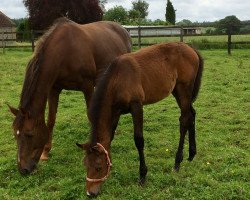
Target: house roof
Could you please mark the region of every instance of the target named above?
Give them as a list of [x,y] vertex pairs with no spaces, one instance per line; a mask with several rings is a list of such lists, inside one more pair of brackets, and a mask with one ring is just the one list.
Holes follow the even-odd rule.
[[11,21],[11,19],[5,15],[5,14],[0,11],[0,27],[11,27],[15,26],[15,23]]

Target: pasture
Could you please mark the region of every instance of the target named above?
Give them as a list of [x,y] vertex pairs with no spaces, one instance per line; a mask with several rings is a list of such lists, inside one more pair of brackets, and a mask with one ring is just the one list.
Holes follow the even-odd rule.
[[[232,50],[232,56],[228,56],[226,50],[202,50],[201,53],[205,60],[205,64],[201,89],[198,97],[194,105],[197,113],[196,121],[197,139],[197,155],[191,163],[186,160],[188,156],[188,140],[185,141],[184,160],[181,165],[180,173],[176,173],[172,171],[179,138],[179,109],[172,95],[158,103],[144,107],[144,123],[145,157],[148,168],[147,182],[143,188],[138,185],[138,155],[133,138],[132,120],[130,115],[125,115],[121,117],[116,134],[112,143],[111,153],[113,165],[109,179],[105,182],[102,188],[102,193],[97,199],[191,199],[250,199],[250,149],[249,129],[250,115],[250,79],[250,49],[238,50]],[[30,50],[7,49],[5,54],[0,53],[0,122],[1,126],[0,137],[0,199],[87,199],[85,189],[85,170],[82,164],[83,153],[74,143],[79,142],[84,142],[88,140],[88,133],[90,129],[86,114],[86,109],[82,92],[65,91],[61,94],[56,123],[54,131],[53,144],[49,160],[45,162],[40,162],[36,171],[29,176],[21,176],[17,170],[16,157],[16,142],[13,136],[11,125],[14,117],[8,112],[7,103],[13,106],[18,106],[26,65],[32,54]]]

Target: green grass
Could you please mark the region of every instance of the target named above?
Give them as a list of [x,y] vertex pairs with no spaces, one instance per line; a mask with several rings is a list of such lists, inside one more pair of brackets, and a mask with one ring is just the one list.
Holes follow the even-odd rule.
[[[152,199],[250,199],[250,159],[249,144],[250,92],[249,87],[250,67],[250,49],[244,50],[232,50],[232,56],[228,56],[225,50],[205,50],[201,51],[205,61],[205,67],[201,90],[198,98],[194,105],[197,112],[197,142],[198,154],[190,164],[186,159],[188,155],[187,139],[184,153],[185,159],[182,163],[180,173],[174,173],[172,169],[179,138],[178,125],[179,110],[172,95],[159,103],[144,107],[144,120],[145,154],[148,171],[147,181],[145,187],[141,187],[137,184],[139,163],[138,154],[133,141],[133,129],[130,115],[122,116],[112,146],[112,156],[113,166],[110,178],[103,184],[102,193],[97,199],[125,199],[129,200]],[[6,103],[17,107],[26,65],[31,56],[31,51],[11,50],[7,49],[4,55],[0,51],[0,122],[1,126],[0,137],[0,199],[14,199],[18,200],[37,199],[85,199],[85,170],[82,164],[83,153],[75,146],[75,142],[83,142],[88,140],[89,124],[87,120],[83,96],[80,92],[65,91],[61,94],[57,120],[54,132],[53,148],[50,154],[51,158],[48,162],[40,162],[37,170],[29,176],[21,176],[17,170],[16,157],[16,143],[13,137],[11,125],[14,117],[9,113]]]

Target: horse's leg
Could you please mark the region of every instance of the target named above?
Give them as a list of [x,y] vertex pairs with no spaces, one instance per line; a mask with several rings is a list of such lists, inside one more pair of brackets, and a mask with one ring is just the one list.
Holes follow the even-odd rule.
[[143,109],[142,105],[138,102],[135,102],[131,104],[131,112],[133,120],[134,128],[134,138],[135,144],[137,148],[139,154],[140,164],[139,171],[140,175],[140,179],[139,183],[142,185],[145,183],[147,171],[147,167],[145,163],[144,152],[144,147],[143,128]]
[[55,124],[57,109],[58,105],[59,95],[61,91],[61,89],[52,89],[49,94],[48,98],[48,102],[49,110],[47,124],[49,133],[49,137],[48,141],[45,145],[43,152],[40,158],[42,160],[47,160],[48,158],[49,151],[51,150],[52,144],[52,140],[53,128]]
[[196,147],[195,132],[195,117],[196,113],[195,110],[191,104],[191,106],[192,118],[190,124],[189,129],[188,127],[189,137],[189,156],[188,160],[191,161],[192,161],[194,157],[196,154]]
[[181,110],[181,115],[179,119],[180,123],[180,137],[178,149],[176,154],[174,170],[178,171],[180,167],[180,163],[182,162],[183,158],[183,149],[185,137],[186,133],[189,128],[192,121],[191,102],[191,92],[190,88],[182,84],[178,84],[180,85],[176,85],[175,91],[173,93]]

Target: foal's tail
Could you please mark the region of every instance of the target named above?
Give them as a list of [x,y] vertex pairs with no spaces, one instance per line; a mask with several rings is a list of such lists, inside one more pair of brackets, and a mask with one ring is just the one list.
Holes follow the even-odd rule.
[[202,57],[199,52],[195,49],[194,50],[198,56],[199,58],[199,66],[195,81],[192,95],[192,101],[193,103],[196,99],[198,95],[201,83],[202,74],[204,66],[204,61]]

